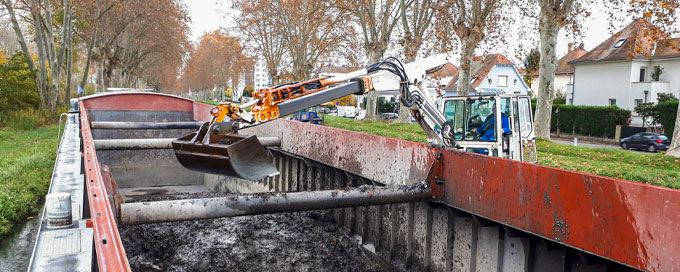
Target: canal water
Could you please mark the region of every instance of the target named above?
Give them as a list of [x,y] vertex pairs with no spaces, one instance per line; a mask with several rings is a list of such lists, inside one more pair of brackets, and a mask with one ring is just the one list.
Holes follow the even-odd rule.
[[40,222],[40,215],[36,215],[20,225],[16,226],[13,231],[0,241],[0,272],[5,272],[26,271],[28,268]]

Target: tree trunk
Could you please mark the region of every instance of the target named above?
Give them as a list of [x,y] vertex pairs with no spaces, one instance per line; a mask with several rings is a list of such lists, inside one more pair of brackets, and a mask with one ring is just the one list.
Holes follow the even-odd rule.
[[[377,102],[379,96],[377,91],[372,90],[367,93],[366,98],[366,110],[365,119],[377,119],[378,115]],[[382,56],[384,52],[384,48],[373,47],[375,48],[367,48],[367,54],[369,65],[381,61]]]
[[673,133],[672,134],[672,141],[668,151],[666,152],[666,156],[667,155],[680,158],[680,105],[679,105],[676,117],[676,120]]
[[[72,33],[69,29],[68,37],[67,40],[66,71],[66,75],[65,98],[65,102],[67,105],[70,103],[71,95],[72,71],[72,61],[73,57],[72,50],[73,49],[72,42]],[[69,28],[71,27],[70,22],[69,24]]]
[[471,77],[471,66],[473,54],[477,43],[472,41],[467,41],[463,40],[462,43],[463,49],[462,47],[461,57],[460,68],[457,87],[457,92],[459,96],[468,96],[471,89],[470,85]]
[[41,99],[40,104],[41,108],[50,108],[50,104],[51,96],[49,91],[50,87],[47,81],[47,62],[49,57],[46,50],[43,34],[43,24],[41,23],[40,12],[40,6],[35,0],[31,0],[29,3],[30,12],[34,22],[34,36],[37,52],[38,50],[39,74],[38,79],[40,82],[40,97]]
[[[417,50],[420,46],[414,39],[406,39],[404,43],[405,57],[405,63],[409,63],[415,61],[415,53]],[[410,123],[411,113],[408,107],[400,103],[397,122],[404,123]]]
[[36,90],[38,94],[39,99],[42,105],[44,100],[43,93],[43,89],[44,87],[36,72],[36,67],[25,40],[22,32],[20,28],[13,8],[11,3],[7,0],[2,0],[3,4],[7,10],[16,36],[19,44],[24,54],[33,78],[36,85]]
[[66,66],[66,73],[65,100],[65,104],[69,106],[71,96],[72,66],[72,33],[71,12],[70,1],[68,0],[65,8],[67,15],[65,13],[65,18],[68,17],[68,21],[67,19],[64,20],[66,24],[64,26],[64,37],[66,37],[65,42],[66,44],[61,46],[66,46],[66,60],[65,58]]
[[86,85],[89,72],[90,66],[94,45],[97,41],[96,38],[98,31],[98,22],[101,15],[101,0],[98,0],[97,3],[96,14],[95,12],[96,17],[93,33],[88,46],[88,51],[84,70],[83,71],[83,75],[79,86],[84,90]]
[[92,55],[94,47],[94,43],[96,42],[96,38],[95,38],[97,30],[95,29],[93,36],[88,47],[88,51],[84,70],[83,71],[83,75],[79,86],[83,89],[85,89],[85,87],[89,73],[90,65],[92,57]]
[[535,118],[535,134],[537,138],[550,139],[551,120],[552,106],[555,95],[554,84],[554,73],[557,65],[556,48],[557,38],[561,25],[553,22],[551,17],[541,14],[539,29],[541,42],[541,55],[539,67],[539,86]]

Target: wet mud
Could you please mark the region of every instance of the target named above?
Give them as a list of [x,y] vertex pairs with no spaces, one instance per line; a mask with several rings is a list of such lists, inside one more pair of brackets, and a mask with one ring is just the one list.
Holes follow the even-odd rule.
[[[313,271],[381,271],[381,269],[362,253],[356,241],[348,235],[346,231],[334,223],[333,217],[329,211],[311,211],[305,212],[250,216],[121,227],[120,232],[131,267],[135,271]],[[158,194],[138,197],[127,202],[150,201],[225,196],[225,194],[207,192],[194,194],[176,194],[172,195]]]

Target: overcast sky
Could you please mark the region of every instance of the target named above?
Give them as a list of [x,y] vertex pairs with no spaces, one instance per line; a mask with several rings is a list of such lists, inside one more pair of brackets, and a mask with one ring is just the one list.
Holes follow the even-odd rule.
[[[210,0],[185,0],[191,20],[192,41],[197,42],[204,33],[216,30],[222,27],[228,27],[228,20],[222,17],[224,12],[229,12],[226,1]],[[585,35],[583,40],[586,50],[591,50],[612,35],[608,29],[608,19],[603,10],[607,7],[599,6],[592,11],[592,16],[583,22]],[[562,29],[558,44],[558,58],[566,54],[569,41],[564,33],[566,30]],[[496,53],[492,51],[505,54],[512,59],[514,58],[513,53],[513,46],[519,45],[510,45],[500,50],[487,50],[491,53]],[[618,23],[622,28],[633,20],[632,16],[624,22]],[[533,46],[523,46],[530,48]],[[517,65],[522,65],[518,62]]]

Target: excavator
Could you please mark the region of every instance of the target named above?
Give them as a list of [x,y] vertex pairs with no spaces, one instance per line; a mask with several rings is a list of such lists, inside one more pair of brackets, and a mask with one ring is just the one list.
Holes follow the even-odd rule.
[[[529,101],[527,97],[505,94],[483,95],[449,98],[440,101],[443,105],[437,105],[437,99],[427,88],[428,76],[442,68],[448,61],[444,53],[405,64],[393,56],[360,70],[331,77],[322,77],[300,82],[287,83],[254,92],[252,101],[240,105],[229,102],[222,102],[211,110],[212,120],[201,125],[197,132],[175,139],[172,144],[177,160],[188,169],[206,173],[231,176],[249,180],[260,180],[279,173],[267,148],[255,136],[239,134],[240,129],[260,125],[307,108],[349,95],[362,95],[377,89],[397,89],[402,106],[408,107],[413,118],[422,128],[428,137],[429,144],[513,159],[522,160],[522,150],[530,150],[533,142],[532,135],[524,135],[505,128],[507,122],[511,128],[531,121],[530,115],[523,115],[526,120],[519,120],[519,112],[530,114],[530,104],[522,104],[524,109],[518,109],[519,99]],[[493,116],[503,116],[503,118],[489,118]],[[495,132],[488,132],[489,127]],[[488,137],[490,133],[495,137]]]

